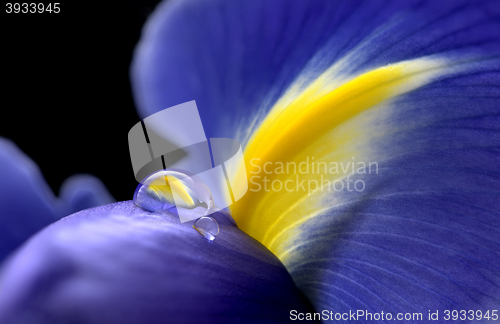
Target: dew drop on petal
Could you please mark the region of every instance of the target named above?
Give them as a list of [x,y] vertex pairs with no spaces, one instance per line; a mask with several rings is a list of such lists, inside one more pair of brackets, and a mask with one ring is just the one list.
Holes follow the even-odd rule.
[[194,228],[207,239],[212,242],[218,234],[219,232],[219,226],[217,222],[214,218],[206,216],[205,217],[198,218],[193,225],[193,229]]
[[154,173],[145,178],[138,186],[134,194],[133,200],[135,204],[145,210],[152,212],[170,211],[175,213],[175,208],[182,209],[183,215],[191,213],[194,219],[204,216],[211,213],[211,209],[215,207],[212,195],[207,185],[198,177],[185,171],[174,169],[166,169]]

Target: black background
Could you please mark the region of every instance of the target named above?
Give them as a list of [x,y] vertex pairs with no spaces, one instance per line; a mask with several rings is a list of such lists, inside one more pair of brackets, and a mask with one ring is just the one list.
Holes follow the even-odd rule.
[[139,120],[132,97],[129,78],[129,70],[134,48],[140,37],[142,26],[159,1],[71,1],[60,2],[61,13],[6,14],[4,6],[0,18],[2,98],[0,135],[13,141],[36,163],[56,195],[64,179],[76,173],[90,173],[100,178],[118,201],[131,199],[136,186],[129,155],[127,139],[128,130]]

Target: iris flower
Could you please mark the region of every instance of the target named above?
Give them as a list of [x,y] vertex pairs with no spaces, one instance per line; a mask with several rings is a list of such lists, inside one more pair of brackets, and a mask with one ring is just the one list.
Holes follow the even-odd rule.
[[[331,315],[353,312],[392,313],[392,320],[379,318],[380,322],[396,320],[397,314],[422,314],[422,321],[429,321],[429,313],[438,313],[440,323],[457,310],[455,321],[490,321],[500,308],[500,5],[495,1],[482,1],[172,0],[160,4],[146,24],[132,64],[131,77],[138,110],[142,118],[183,102],[196,100],[207,136],[236,138],[243,143],[249,179],[258,174],[251,185],[266,185],[261,176],[268,175],[269,183],[284,184],[296,175],[275,171],[282,162],[323,162],[354,163],[361,172],[308,172],[300,175],[306,184],[345,183],[349,174],[351,183],[364,184],[363,190],[251,190],[227,212],[213,214],[221,226],[220,235],[210,244],[187,224],[180,224],[175,214],[160,216],[140,209],[129,201],[87,209],[53,222],[73,200],[48,197],[40,176],[26,169],[26,159],[9,144],[2,144],[1,230],[20,233],[17,241],[5,234],[0,239],[4,255],[37,229],[52,223],[28,240],[4,262],[0,279],[0,323],[160,323],[287,322],[295,315],[326,311]],[[87,203],[78,204],[78,209],[104,203],[105,190],[93,181]],[[21,190],[17,173],[29,184],[21,206],[12,190]],[[358,322],[372,322],[378,318],[360,317]],[[367,172],[363,165],[377,167],[376,172]]]

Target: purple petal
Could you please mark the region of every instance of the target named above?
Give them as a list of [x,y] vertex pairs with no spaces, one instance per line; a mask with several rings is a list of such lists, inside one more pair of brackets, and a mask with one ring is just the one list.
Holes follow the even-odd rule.
[[499,6],[497,1],[431,1],[287,0],[211,0],[162,1],[146,24],[131,67],[131,79],[139,114],[145,117],[166,108],[195,99],[208,137],[231,137],[260,121],[285,91],[302,75],[312,80],[333,64],[345,58],[347,54],[354,51],[356,56],[341,73],[351,75],[391,63],[442,53],[452,57],[458,54],[483,54],[491,57],[500,54]]
[[35,235],[6,265],[0,278],[0,323],[7,323],[178,323],[256,323],[272,323],[288,321],[290,309],[307,310],[307,304],[280,261],[262,245],[239,230],[232,222],[229,215],[221,212],[213,215],[220,223],[220,234],[210,243],[187,223],[181,224],[175,214],[160,216],[146,212],[128,201],[85,210],[62,219]]
[[89,175],[83,175],[72,177],[66,180],[61,189],[61,198],[57,199],[45,181],[40,171],[35,163],[8,140],[0,138],[0,263],[10,253],[22,244],[32,235],[46,226],[62,217],[80,210],[112,202],[113,199],[99,180]]
[[0,262],[4,259],[7,254],[20,245],[29,237],[42,228],[59,218],[56,209],[57,201],[55,196],[45,182],[37,166],[10,141],[0,138]]
[[[499,86],[500,82],[500,5],[494,1],[267,1],[192,0],[163,2],[145,29],[134,59],[132,79],[139,109],[144,116],[185,101],[196,99],[208,135],[247,138],[282,94],[301,77],[311,81],[333,64],[345,59],[338,72],[342,76],[355,76],[365,71],[392,63],[429,56],[460,61],[455,71],[360,117],[350,121],[354,131],[344,136],[366,140],[351,144],[380,164],[380,174],[358,178],[366,181],[367,189],[364,193],[332,193],[315,213],[302,216],[299,228],[283,228],[276,242],[288,241],[288,268],[298,286],[307,293],[314,305],[342,312],[354,309],[399,312],[456,309],[498,309],[500,289],[500,222]],[[308,198],[295,205],[267,197],[269,210],[280,212],[285,205],[289,214],[297,215],[303,205],[320,201]],[[300,147],[289,155],[301,153]],[[370,122],[359,122],[365,116]]]

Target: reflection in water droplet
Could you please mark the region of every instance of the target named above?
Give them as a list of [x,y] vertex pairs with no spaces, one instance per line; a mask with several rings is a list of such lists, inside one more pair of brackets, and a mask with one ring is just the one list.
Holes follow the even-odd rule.
[[201,234],[210,241],[213,241],[218,234],[219,232],[219,226],[217,222],[214,218],[206,216],[205,217],[198,218],[193,225],[193,229],[194,228]]
[[170,211],[175,212],[175,208],[181,209],[184,215],[192,214],[194,219],[211,213],[214,206],[212,195],[207,185],[197,176],[184,171],[173,169],[168,169],[159,171],[150,175],[141,182],[136,189],[133,199],[135,204],[144,209],[153,212]]

